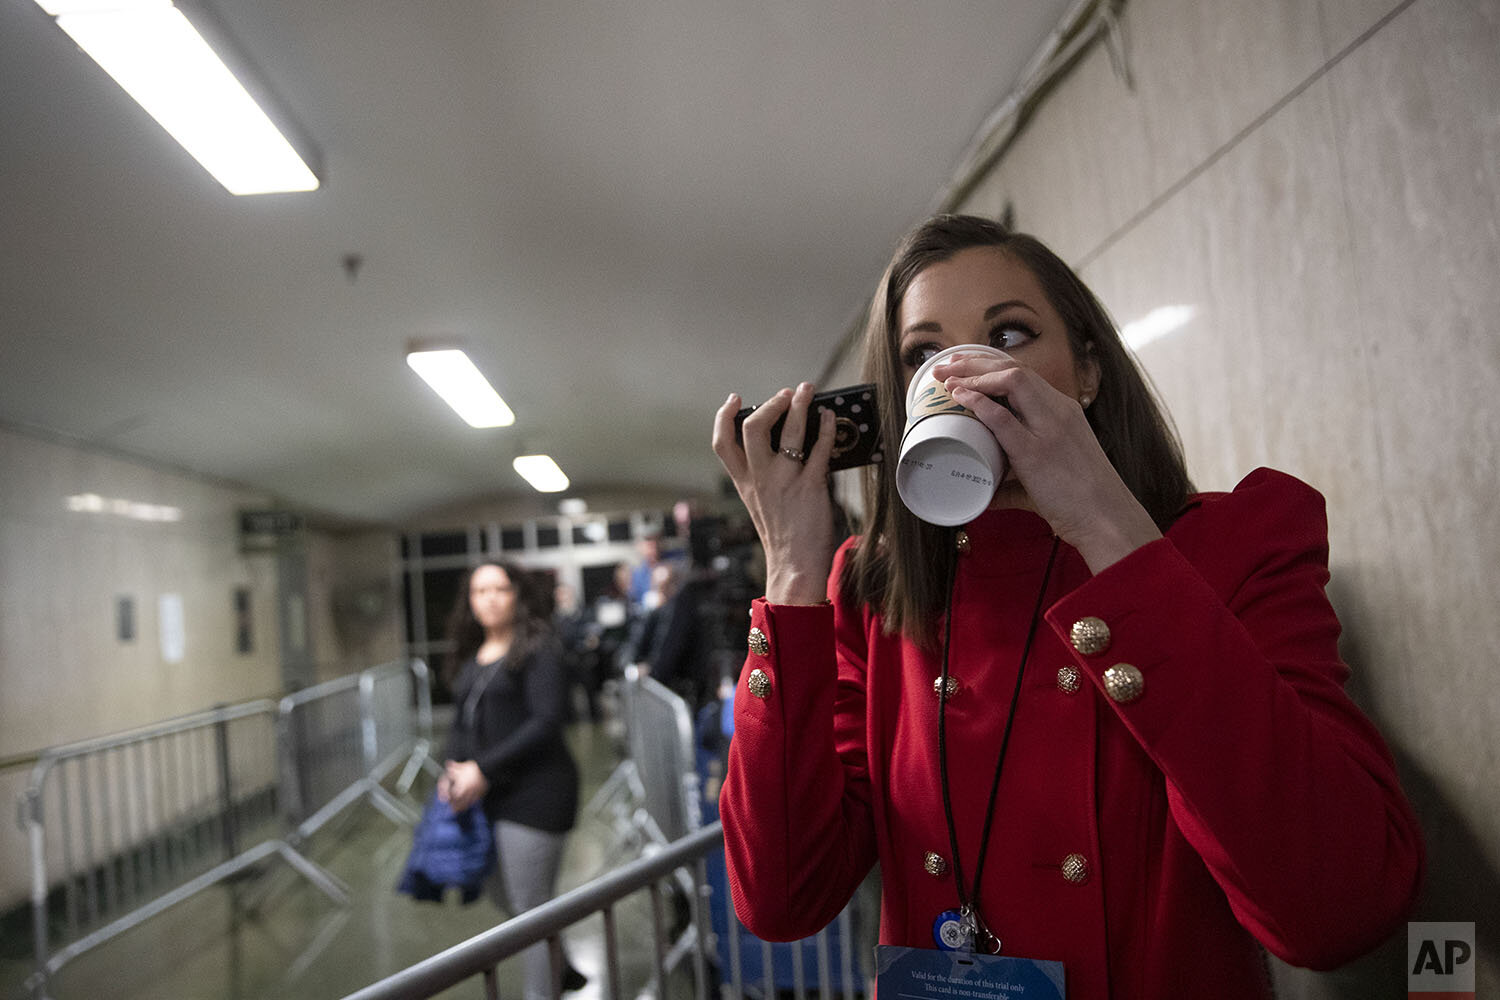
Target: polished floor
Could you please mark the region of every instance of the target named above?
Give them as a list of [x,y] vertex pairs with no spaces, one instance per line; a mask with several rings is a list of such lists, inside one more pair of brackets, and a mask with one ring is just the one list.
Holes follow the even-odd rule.
[[[256,883],[212,888],[69,962],[53,979],[49,995],[56,1000],[267,1000],[338,998],[494,926],[504,915],[485,899],[463,907],[453,893],[443,904],[420,903],[393,891],[411,843],[411,831],[361,803],[311,839],[308,855],[350,885],[353,905],[340,908],[285,866],[276,863]],[[566,851],[558,890],[573,889],[621,861],[614,836],[604,818],[583,812]],[[636,896],[617,909],[624,996],[633,996],[645,982],[651,949],[649,908],[645,896]],[[607,778],[619,760],[617,743],[604,724],[579,724],[568,735],[582,769],[584,803]],[[600,998],[604,963],[601,920],[595,918],[571,929],[565,937],[573,964],[590,977],[589,985],[568,996],[583,1000]],[[0,998],[22,1000],[29,964],[0,959]],[[501,997],[519,998],[519,959],[510,959],[499,968]],[[474,979],[440,995],[446,998],[483,997],[482,980]]]

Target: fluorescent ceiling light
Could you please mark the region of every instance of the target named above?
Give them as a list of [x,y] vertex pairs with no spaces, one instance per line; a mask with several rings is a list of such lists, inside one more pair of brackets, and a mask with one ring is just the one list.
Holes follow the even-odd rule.
[[514,459],[512,467],[539,492],[548,493],[565,491],[570,485],[568,478],[552,458],[546,455],[524,455]]
[[1156,308],[1140,319],[1127,323],[1121,330],[1121,337],[1132,350],[1139,350],[1146,345],[1173,332],[1191,320],[1197,311],[1194,306],[1184,305],[1170,305]]
[[182,520],[183,514],[182,509],[172,506],[151,504],[120,498],[107,498],[91,493],[70,495],[64,499],[68,510],[81,513],[110,514],[135,520],[151,522],[177,522]]
[[411,351],[407,356],[407,364],[472,427],[481,428],[508,426],[514,423],[515,415],[478,369],[461,349]]
[[320,180],[189,21],[167,0],[36,0],[55,22],[178,142],[233,195],[315,190]]

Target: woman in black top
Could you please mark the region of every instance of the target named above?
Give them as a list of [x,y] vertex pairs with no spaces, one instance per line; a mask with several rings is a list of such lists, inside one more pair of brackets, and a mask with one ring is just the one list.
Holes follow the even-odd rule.
[[[447,746],[445,771],[438,784],[438,795],[458,812],[479,800],[494,829],[500,866],[490,892],[497,905],[515,915],[552,898],[566,834],[574,826],[579,790],[578,768],[562,736],[567,715],[568,681],[560,648],[539,605],[536,585],[528,573],[510,565],[489,561],[475,568],[460,595],[449,624],[459,668],[453,689],[457,713]],[[553,995],[549,957],[544,943],[525,951],[526,1000],[545,1000]],[[583,977],[569,968],[562,985],[576,989]]]

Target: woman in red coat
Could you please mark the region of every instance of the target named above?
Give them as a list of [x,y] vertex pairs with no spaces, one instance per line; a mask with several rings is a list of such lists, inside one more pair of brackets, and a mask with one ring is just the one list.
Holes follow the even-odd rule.
[[[835,550],[826,472],[834,437],[831,413],[808,417],[812,385],[783,390],[748,417],[736,443],[734,394],[716,416],[714,446],[745,502],[766,550],[767,593],[751,607],[750,651],[735,700],[735,732],[721,804],[732,893],[742,921],[764,939],[797,939],[827,924],[878,860],[883,884],[881,943],[931,949],[955,930],[977,950],[1063,963],[1069,998],[1269,997],[1261,946],[1292,964],[1324,969],[1351,960],[1395,931],[1415,897],[1424,863],[1419,829],[1379,734],[1344,694],[1338,622],[1323,590],[1328,578],[1324,500],[1311,487],[1281,473],[1259,469],[1228,494],[1193,494],[1175,440],[1101,305],[1069,268],[1039,242],[982,219],[948,215],[919,226],[898,249],[873,305],[864,354],[867,377],[877,384],[887,446],[904,421],[905,388],[922,361],[947,347],[988,343],[1003,356],[959,356],[934,374],[994,434],[1011,468],[988,510],[957,530],[922,523],[900,503],[891,459],[866,470],[867,533]],[[770,426],[785,416],[782,441],[801,441],[809,418],[824,422],[809,456],[770,448]]]

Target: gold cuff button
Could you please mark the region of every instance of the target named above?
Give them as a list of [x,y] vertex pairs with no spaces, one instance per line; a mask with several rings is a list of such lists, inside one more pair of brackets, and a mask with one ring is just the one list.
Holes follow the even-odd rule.
[[748,647],[755,654],[761,656],[767,656],[770,651],[769,640],[763,631],[758,628],[750,628],[748,635]]
[[1060,668],[1057,672],[1056,682],[1058,690],[1066,694],[1074,694],[1080,690],[1081,680],[1079,672],[1075,667],[1068,665]]
[[1108,668],[1103,675],[1106,693],[1113,701],[1122,704],[1133,702],[1140,697],[1144,689],[1144,678],[1140,671],[1131,664],[1121,663]]
[[[946,700],[951,700],[958,695],[961,689],[961,685],[958,679],[950,675],[947,680],[946,691]],[[934,694],[942,698],[944,690],[943,678],[941,676],[934,678],[933,685]]]
[[948,864],[945,858],[936,852],[928,851],[924,857],[923,867],[929,875],[939,878],[945,876],[948,870]]
[[1085,655],[1093,655],[1104,651],[1110,644],[1110,630],[1104,621],[1096,617],[1085,617],[1075,622],[1070,628],[1070,640],[1075,650]]
[[1062,862],[1061,870],[1064,879],[1071,884],[1080,884],[1086,881],[1089,875],[1089,868],[1087,860],[1081,853],[1070,853]]
[[752,670],[747,679],[747,687],[750,693],[757,698],[764,699],[771,693],[772,685],[769,676],[764,670],[757,668]]
[[971,541],[969,536],[966,531],[959,529],[955,535],[955,544],[956,550],[959,555],[968,555],[971,550]]

